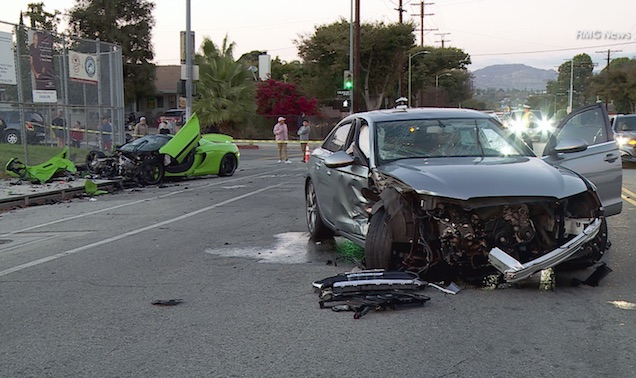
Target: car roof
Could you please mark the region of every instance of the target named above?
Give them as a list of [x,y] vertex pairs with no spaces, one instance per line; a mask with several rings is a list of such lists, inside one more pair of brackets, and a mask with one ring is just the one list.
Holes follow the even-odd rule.
[[418,119],[460,118],[475,118],[492,119],[494,118],[482,112],[470,109],[450,108],[396,108],[392,109],[388,109],[376,110],[354,114],[348,117],[364,117],[376,122],[399,120]]

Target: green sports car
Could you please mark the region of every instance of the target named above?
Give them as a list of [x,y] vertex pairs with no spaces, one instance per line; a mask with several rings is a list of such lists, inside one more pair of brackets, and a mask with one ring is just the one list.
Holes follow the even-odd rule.
[[92,151],[87,155],[86,166],[89,171],[102,177],[121,177],[127,180],[136,180],[145,185],[155,185],[161,182],[165,177],[191,177],[209,175],[232,176],[238,167],[240,153],[231,136],[220,134],[207,134],[201,135],[198,118],[195,113],[176,135],[162,134],[152,134],[134,140],[116,148],[114,152],[108,156],[101,151]]

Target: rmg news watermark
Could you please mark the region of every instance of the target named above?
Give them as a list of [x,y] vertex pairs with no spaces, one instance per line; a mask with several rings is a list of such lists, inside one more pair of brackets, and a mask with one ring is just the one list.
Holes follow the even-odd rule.
[[601,30],[582,30],[577,32],[576,39],[587,40],[608,40],[623,41],[632,39],[632,33],[628,32],[600,31]]

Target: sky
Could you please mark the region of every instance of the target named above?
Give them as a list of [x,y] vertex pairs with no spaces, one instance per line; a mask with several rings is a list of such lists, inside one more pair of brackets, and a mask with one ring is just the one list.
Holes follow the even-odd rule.
[[[467,68],[472,71],[494,64],[523,64],[542,69],[556,69],[567,60],[578,54],[587,53],[600,70],[606,66],[608,50],[612,59],[621,57],[636,58],[636,1],[628,0],[527,0],[425,0],[424,5],[424,45],[440,47],[443,39],[445,47],[459,48],[471,56],[472,64]],[[191,30],[195,32],[195,44],[197,49],[204,37],[208,37],[219,47],[225,37],[235,44],[235,58],[254,50],[265,50],[272,56],[287,62],[298,59],[295,41],[313,34],[316,27],[351,18],[351,0],[190,0],[191,14]],[[155,0],[155,25],[152,31],[156,65],[179,64],[179,32],[186,29],[186,0]],[[361,0],[360,14],[362,23],[380,21],[387,23],[399,22],[399,0]],[[65,14],[76,2],[72,0],[14,0],[3,2],[1,21],[17,23],[20,11],[26,10],[29,2],[43,1],[46,11],[60,10]],[[416,24],[416,29],[421,29],[420,0],[402,0],[404,22],[409,20]],[[421,45],[420,31],[416,31],[416,44]]]

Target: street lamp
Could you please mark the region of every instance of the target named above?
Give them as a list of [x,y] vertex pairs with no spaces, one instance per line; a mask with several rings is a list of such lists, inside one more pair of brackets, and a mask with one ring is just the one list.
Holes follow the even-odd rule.
[[445,73],[435,75],[435,106],[439,106],[438,101],[438,95],[439,89],[438,91],[439,83],[439,78],[442,77],[447,76],[451,76],[451,74],[447,72]]
[[451,73],[447,73],[449,72],[437,75],[436,74],[435,81],[435,87],[438,88],[439,86],[439,78],[445,76],[451,76]]
[[410,106],[411,100],[411,89],[412,69],[411,64],[412,58],[418,55],[425,54],[429,52],[425,50],[420,50],[422,51],[417,52],[414,54],[409,54],[408,65],[408,102]]

